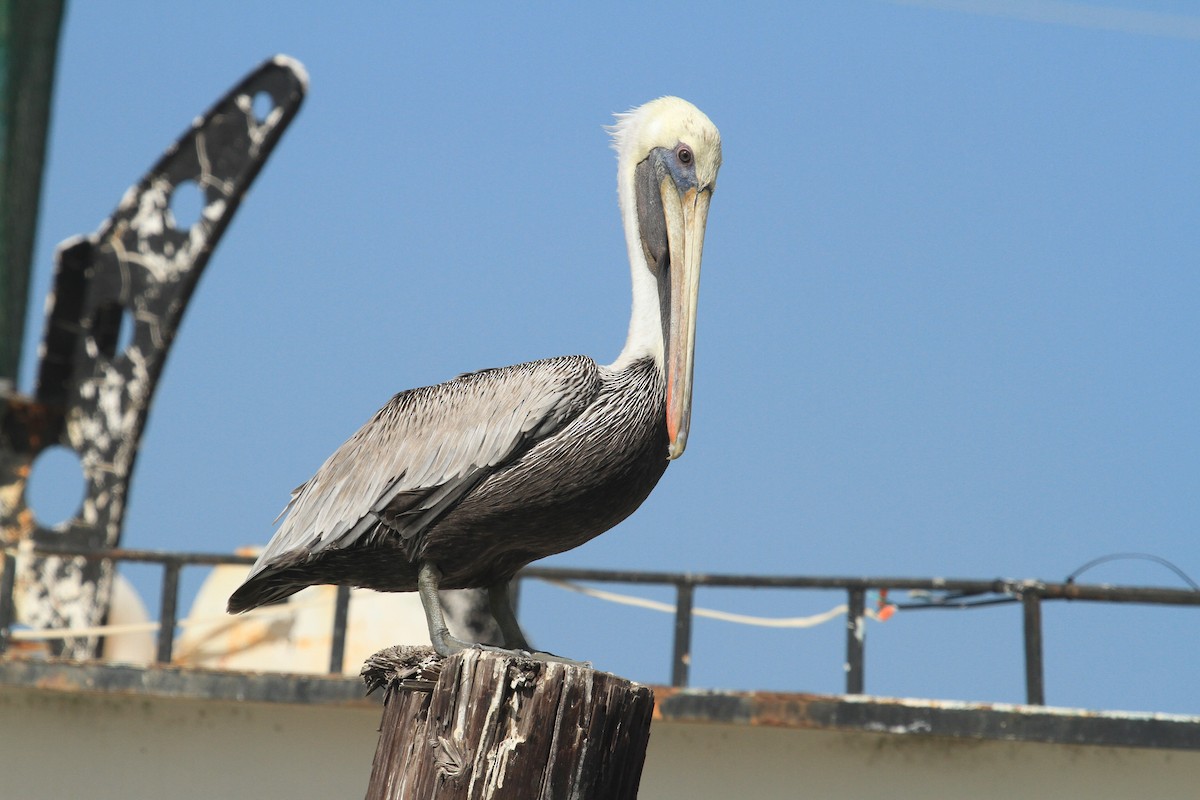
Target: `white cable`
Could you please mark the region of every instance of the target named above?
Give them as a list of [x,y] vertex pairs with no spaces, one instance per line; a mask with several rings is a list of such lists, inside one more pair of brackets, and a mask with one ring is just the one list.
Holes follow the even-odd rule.
[[[826,623],[847,614],[850,608],[845,604],[841,604],[822,613],[803,617],[777,618],[753,616],[702,608],[693,608],[693,615],[739,624],[775,628],[809,628]],[[538,579],[551,585],[610,602],[673,614],[677,611],[675,605],[633,596],[605,591],[584,586],[571,582],[542,578]],[[877,613],[872,609],[867,608],[864,615],[873,619],[878,619]]]
[[[693,608],[693,615],[738,624],[761,627],[803,629],[815,627],[846,615],[849,611],[847,604],[840,604],[822,613],[801,617],[766,617],[747,615],[704,608]],[[157,631],[162,624],[157,621],[79,628],[12,631],[11,638],[16,641],[40,641],[72,637],[115,635],[130,633]],[[676,613],[676,605],[634,596],[600,590],[567,581],[539,578],[544,583],[606,601],[671,614]],[[244,619],[257,619],[287,616],[303,608],[331,605],[335,600],[313,599],[302,603],[292,602],[280,607],[263,607],[238,615]],[[184,628],[208,624],[230,626],[235,625],[238,619],[223,615],[219,617],[187,618],[178,622],[179,627]],[[878,621],[879,615],[874,609],[866,608],[864,615]]]

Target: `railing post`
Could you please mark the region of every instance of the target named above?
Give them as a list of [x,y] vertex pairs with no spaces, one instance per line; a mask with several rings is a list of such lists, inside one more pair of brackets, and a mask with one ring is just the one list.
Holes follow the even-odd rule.
[[687,686],[690,663],[692,621],[694,586],[689,580],[675,584],[677,594],[674,633],[674,648],[672,664],[672,686],[683,687]]
[[348,610],[352,587],[340,584],[337,588],[332,630],[329,669],[330,674],[342,674],[344,665],[344,656]]
[[163,561],[164,568],[160,604],[160,626],[158,632],[156,662],[168,665],[172,659],[173,643],[177,621],[177,608],[179,579],[181,564],[175,560]]
[[853,588],[848,590],[848,607],[846,623],[847,630],[846,647],[846,694],[860,694],[864,693],[865,607],[865,598],[866,592],[864,588]]
[[1045,703],[1040,595],[1035,586],[1027,584],[1022,588],[1021,595],[1023,615],[1026,686],[1027,704],[1032,705],[1044,705]]
[[16,559],[12,552],[5,551],[3,557],[3,571],[0,575],[0,656],[7,651],[10,642],[12,627],[15,622],[15,606],[14,599]]

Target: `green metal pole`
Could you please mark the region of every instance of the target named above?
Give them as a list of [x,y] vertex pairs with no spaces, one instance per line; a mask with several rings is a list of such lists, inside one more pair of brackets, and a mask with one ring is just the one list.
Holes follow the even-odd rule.
[[33,247],[35,236],[58,43],[64,0],[0,0],[0,390],[15,389],[22,351]]

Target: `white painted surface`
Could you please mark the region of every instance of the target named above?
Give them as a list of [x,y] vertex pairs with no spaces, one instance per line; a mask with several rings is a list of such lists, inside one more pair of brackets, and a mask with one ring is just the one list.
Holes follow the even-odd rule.
[[[177,664],[229,670],[260,671],[286,671],[321,675],[327,673],[337,587],[325,585],[310,587],[292,596],[287,602],[253,610],[244,615],[230,616],[224,609],[229,596],[244,580],[250,567],[226,564],[213,569],[200,588],[177,641],[173,661]],[[345,674],[357,676],[363,662],[380,648],[379,642],[428,644],[428,632],[418,596],[414,592],[390,594],[355,588],[352,593],[347,624],[343,665]]]
[[364,795],[377,736],[379,710],[195,700],[170,700],[140,696],[112,696],[38,691],[5,687],[0,690],[0,797],[27,800],[133,800],[138,799],[207,800],[245,798],[358,798]]
[[1054,798],[1060,800],[1083,798],[1090,800],[1148,798],[1163,800],[1200,797],[1200,753],[1192,752],[1013,742],[952,740],[906,735],[871,734],[724,725],[671,724],[654,727],[640,797],[655,800],[682,800],[686,798],[734,798],[738,800],[794,800],[801,798],[886,798],[890,800]]
[[[377,737],[379,710],[87,694],[0,686],[0,797],[34,800],[86,797],[90,800],[253,798],[357,798],[364,794]],[[940,798],[1005,799],[1016,797],[1195,799],[1200,785],[1200,752],[938,739],[907,735],[847,733],[733,725],[655,723],[640,797],[648,800],[842,798],[885,797],[894,800]]]

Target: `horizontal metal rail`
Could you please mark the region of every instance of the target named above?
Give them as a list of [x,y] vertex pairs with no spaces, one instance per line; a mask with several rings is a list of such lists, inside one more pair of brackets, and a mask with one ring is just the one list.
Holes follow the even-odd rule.
[[[1053,600],[1200,606],[1200,591],[1152,587],[1134,587],[1005,579],[988,580],[931,578],[777,576],[531,567],[522,571],[517,577],[559,581],[671,586],[676,592],[671,672],[673,686],[686,686],[692,659],[692,626],[695,590],[699,587],[716,588],[831,590],[846,592],[848,609],[846,624],[846,693],[864,693],[866,593],[873,591],[905,590],[930,593],[924,601],[895,604],[906,609],[956,608],[1005,602],[1022,604],[1027,703],[1045,704],[1042,652],[1041,602]],[[254,556],[119,548],[102,550],[38,547],[37,554],[110,561],[159,564],[163,570],[156,659],[163,664],[171,660],[176,631],[180,572],[186,567],[253,564]],[[0,578],[0,655],[10,644],[15,617],[14,591],[15,551],[5,550]],[[330,671],[339,672],[343,662],[350,593],[345,587],[338,592],[331,637]]]
[[1200,591],[1152,587],[1131,587],[1005,579],[982,580],[934,578],[770,576],[529,567],[517,577],[562,581],[670,585],[675,587],[678,599],[675,611],[672,675],[673,686],[686,686],[690,664],[694,587],[841,590],[847,592],[846,651],[846,694],[862,694],[865,690],[865,598],[868,591],[908,590],[942,594],[925,602],[897,604],[905,609],[932,608],[953,608],[1009,602],[1022,603],[1027,704],[1045,705],[1041,610],[1042,600],[1058,600],[1200,606]]
[[41,546],[31,549],[31,555],[77,557],[92,560],[103,560],[165,564],[172,563],[180,565],[210,565],[239,564],[252,565],[256,560],[256,556],[220,553],[181,552],[161,550],[118,548],[99,549]]
[[1200,591],[1152,587],[1126,587],[1101,584],[1051,583],[1034,580],[1002,579],[966,579],[887,577],[844,577],[782,576],[606,570],[538,567],[528,567],[520,573],[520,577],[533,577],[551,580],[613,582],[636,584],[672,584],[688,583],[697,586],[742,588],[849,589],[879,590],[883,589],[920,590],[946,592],[962,595],[1017,594],[1034,587],[1044,599],[1061,599],[1159,604],[1200,605]]

